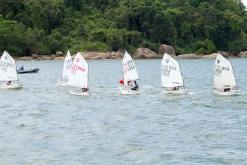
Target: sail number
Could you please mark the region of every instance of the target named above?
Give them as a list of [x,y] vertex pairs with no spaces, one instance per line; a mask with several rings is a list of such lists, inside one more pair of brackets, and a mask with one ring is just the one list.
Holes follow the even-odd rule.
[[78,66],[72,66],[71,68],[72,72],[81,71],[81,72],[85,72],[87,70],[85,68]]
[[70,68],[72,64],[72,60],[67,60],[66,63],[66,69],[69,69]]
[[230,68],[226,66],[216,65],[215,68],[215,74],[216,76],[220,76],[223,71],[228,71],[226,72],[230,71]]
[[169,77],[170,75],[170,73],[173,69],[175,72],[176,68],[175,66],[166,65],[162,65],[161,71],[163,75],[164,75]]
[[9,68],[13,68],[14,67],[13,63],[5,62],[0,62],[0,69],[6,72],[7,72],[8,67]]
[[124,72],[127,72],[135,69],[135,64],[134,66],[133,60],[130,60],[125,63],[124,64]]

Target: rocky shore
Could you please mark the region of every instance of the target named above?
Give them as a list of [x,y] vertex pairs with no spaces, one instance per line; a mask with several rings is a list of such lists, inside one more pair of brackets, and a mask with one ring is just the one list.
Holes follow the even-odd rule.
[[[176,55],[176,51],[173,47],[169,45],[161,44],[159,50],[159,52],[155,52],[147,48],[138,48],[132,56],[136,59],[160,59],[162,58],[164,53],[167,53],[173,56],[178,59],[215,59],[217,53],[207,54],[209,55],[191,54],[184,54]],[[121,51],[117,51],[119,52],[80,52],[84,57],[84,58],[89,60],[104,59],[121,59],[123,54]],[[61,51],[60,51],[55,54],[49,55],[41,55],[33,54],[32,56],[28,56],[16,57],[17,60],[64,60],[65,56]],[[219,51],[223,56],[233,58],[237,57],[242,58],[246,58],[247,56],[247,51],[240,51],[242,52],[231,54],[233,53],[223,51]],[[73,57],[75,56],[74,54]]]

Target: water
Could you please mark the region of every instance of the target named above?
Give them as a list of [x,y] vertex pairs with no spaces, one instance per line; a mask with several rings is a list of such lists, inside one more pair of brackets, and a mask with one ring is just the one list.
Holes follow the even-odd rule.
[[214,165],[227,164],[247,164],[247,85],[247,59],[230,59],[235,69],[237,83],[241,91],[241,96],[220,97],[213,94],[212,84],[214,60],[179,60],[189,94],[178,96],[165,95],[161,93],[160,82],[160,60],[135,60],[141,78],[139,82],[141,94],[137,96],[119,96],[118,91],[118,82],[121,77],[121,64],[120,60],[89,61],[90,71],[90,97],[73,96],[68,93],[69,88],[57,87],[55,85],[62,70],[63,61],[17,61],[19,67],[22,63],[26,68],[39,67],[41,71],[37,74],[20,75],[20,80],[24,85],[23,90],[11,91],[1,90],[0,101],[0,164],[17,165],[24,165],[29,164],[42,165],[46,164],[53,165],[102,164],[143,164],[195,165],[208,164]]

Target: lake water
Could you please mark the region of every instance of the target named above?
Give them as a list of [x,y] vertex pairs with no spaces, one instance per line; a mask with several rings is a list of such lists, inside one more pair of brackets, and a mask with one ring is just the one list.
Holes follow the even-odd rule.
[[69,95],[69,88],[56,87],[56,82],[61,74],[63,61],[17,61],[18,66],[23,64],[26,68],[37,67],[41,69],[38,74],[32,74],[20,75],[20,81],[24,84],[24,88],[20,90],[0,90],[0,164],[7,165],[28,165],[32,164],[39,165],[46,165],[114,164],[142,164],[197,165],[205,164],[216,165],[231,164],[236,165],[247,164],[247,59],[230,59],[234,67],[236,80],[241,92],[241,96],[223,97],[214,95],[212,85],[214,60],[179,60],[182,70],[186,87],[189,93],[187,95],[175,96],[162,94],[162,90],[160,86],[160,66],[161,60],[136,60],[135,62],[141,78],[138,82],[140,86],[141,94],[136,96],[119,96],[118,91],[118,81],[122,78],[121,60],[102,60],[89,61],[90,73],[90,96],[86,97]]

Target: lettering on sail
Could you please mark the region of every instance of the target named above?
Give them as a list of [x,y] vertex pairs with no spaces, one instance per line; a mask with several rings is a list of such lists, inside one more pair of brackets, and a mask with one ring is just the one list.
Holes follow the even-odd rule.
[[135,69],[135,67],[133,61],[134,60],[131,60],[127,61],[127,62],[123,64],[123,72],[125,73]]
[[162,65],[161,71],[163,75],[168,76],[166,77],[170,77],[170,72],[173,71],[171,70],[176,71],[177,68],[175,66],[167,65]]
[[0,69],[5,72],[7,72],[8,67],[9,68],[13,68],[14,66],[14,64],[10,62],[6,61],[1,61],[0,64]]
[[77,71],[84,72],[86,71],[86,69],[80,66],[75,65],[71,67],[71,70],[74,75]]
[[217,76],[219,76],[223,73],[221,72],[226,72],[230,71],[230,68],[226,66],[218,65],[216,65],[215,68],[215,75]]
[[67,60],[66,63],[66,69],[69,69],[71,66],[72,61],[71,60]]

